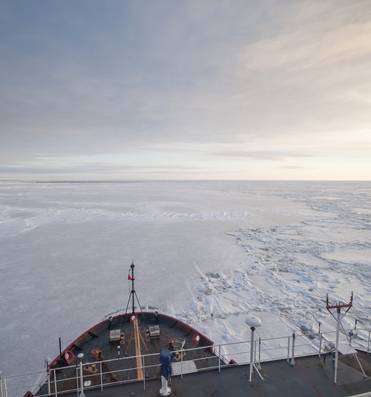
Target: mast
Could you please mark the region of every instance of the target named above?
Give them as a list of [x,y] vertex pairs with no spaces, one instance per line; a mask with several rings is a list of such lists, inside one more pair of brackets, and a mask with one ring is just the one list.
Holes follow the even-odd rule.
[[128,276],[128,280],[131,281],[131,288],[126,308],[126,315],[127,313],[131,302],[131,316],[129,316],[129,320],[132,329],[131,334],[127,343],[127,351],[133,340],[134,341],[135,349],[136,362],[137,366],[136,368],[137,372],[137,380],[142,381],[144,378],[144,373],[142,353],[142,345],[147,351],[147,347],[143,338],[141,334],[138,317],[135,312],[135,300],[137,301],[140,311],[142,311],[141,305],[137,296],[135,288],[135,267],[134,262],[132,262],[129,271]]
[[[337,384],[338,372],[339,350],[339,346],[340,328],[342,328],[341,321],[352,307],[353,305],[353,290],[351,293],[350,299],[348,303],[340,302],[340,301],[330,305],[328,294],[327,293],[326,300],[326,308],[335,320],[337,325],[336,330],[335,355],[334,370],[334,383]],[[336,315],[333,313],[336,312]],[[343,314],[342,312],[343,309]]]
[[130,291],[125,313],[127,314],[128,312],[129,306],[131,302],[131,314],[135,316],[135,300],[137,301],[140,311],[142,311],[141,309],[141,305],[135,289],[135,266],[133,261],[130,266],[128,277],[128,280],[131,281],[131,289]]
[[135,312],[135,304],[134,300],[135,292],[135,281],[134,270],[135,266],[133,262],[132,263],[130,267],[131,269],[131,288],[132,312],[133,316]]

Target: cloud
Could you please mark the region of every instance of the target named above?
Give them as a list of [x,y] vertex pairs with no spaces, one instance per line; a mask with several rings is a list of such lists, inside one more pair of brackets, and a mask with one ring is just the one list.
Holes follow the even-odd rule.
[[243,54],[244,65],[250,69],[263,70],[269,70],[279,68],[285,68],[285,72],[296,71],[304,71],[307,69],[344,64],[347,62],[359,62],[364,57],[369,57],[371,54],[371,22],[366,22],[362,23],[353,23],[343,26],[339,26],[331,30],[325,30],[325,23],[319,28],[312,30],[300,30],[296,32],[290,32],[282,34],[272,38],[260,40],[245,47]]
[[[366,1],[287,2],[268,0],[259,2],[245,1],[191,1],[178,4],[160,0],[144,7],[138,2],[125,2],[112,5],[92,0],[87,8],[82,2],[71,6],[71,2],[27,3],[25,10],[15,3],[11,6],[4,2],[0,6],[0,33],[4,39],[0,44],[0,150],[1,164],[17,169],[16,163],[24,161],[24,172],[36,174],[45,170],[59,174],[81,169],[108,174],[123,166],[134,176],[150,167],[165,176],[175,170],[181,179],[191,166],[203,170],[203,175],[239,176],[248,162],[256,178],[265,176],[250,164],[264,160],[271,169],[268,174],[279,168],[283,178],[291,176],[286,162],[305,163],[303,170],[317,167],[319,158],[329,158],[342,164],[352,161],[354,178],[364,173],[356,158],[361,158],[371,168],[371,113],[369,109],[371,93],[371,4]],[[329,164],[323,161],[324,172],[337,174]],[[66,159],[72,166],[61,165]]]
[[265,160],[280,161],[292,158],[297,158],[314,157],[314,155],[310,153],[304,151],[300,152],[291,151],[287,150],[222,150],[213,154],[217,156],[222,156],[244,158],[248,158],[260,160]]

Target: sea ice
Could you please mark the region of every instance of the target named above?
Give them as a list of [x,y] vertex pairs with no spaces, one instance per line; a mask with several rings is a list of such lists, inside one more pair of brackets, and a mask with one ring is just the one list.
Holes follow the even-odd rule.
[[[1,182],[0,187],[0,313],[0,369],[6,374],[29,372],[40,369],[45,358],[55,356],[58,348],[58,336],[62,337],[64,345],[89,326],[115,310],[125,308],[128,290],[126,271],[133,258],[137,265],[137,290],[142,303],[175,315],[194,325],[218,343],[249,340],[249,328],[245,323],[247,316],[258,316],[262,323],[257,332],[257,337],[266,338],[286,337],[273,343],[263,342],[262,361],[287,355],[287,337],[293,332],[305,335],[298,343],[298,353],[306,354],[316,351],[318,343],[317,333],[319,320],[323,330],[334,329],[334,323],[326,311],[324,301],[327,293],[334,299],[347,300],[354,290],[354,307],[344,322],[345,327],[353,327],[355,318],[360,320],[358,328],[369,327],[371,322],[371,183],[237,182],[142,182],[120,183],[17,183]],[[10,380],[10,386],[17,396],[37,378],[36,374],[24,379]],[[246,361],[249,354],[239,355],[230,346],[223,349],[223,354],[230,359]],[[367,346],[367,333],[359,330],[353,338],[361,346]]]

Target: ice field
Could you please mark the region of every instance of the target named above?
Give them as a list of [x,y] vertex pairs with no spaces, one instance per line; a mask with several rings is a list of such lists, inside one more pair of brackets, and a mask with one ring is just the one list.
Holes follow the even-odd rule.
[[[364,327],[371,327],[371,183],[251,182],[143,182],[109,183],[22,183],[0,182],[0,369],[7,375],[42,369],[44,358],[57,355],[59,335],[65,345],[89,326],[99,321],[107,315],[126,306],[128,290],[127,271],[132,259],[137,265],[137,290],[143,306],[155,307],[186,320],[219,343],[249,339],[249,330],[245,320],[248,315],[258,316],[262,322],[260,332],[263,337],[285,335],[295,330],[315,339],[319,321],[330,330],[333,325],[323,303],[327,293],[334,299],[349,300],[350,292],[354,290],[354,306],[345,323],[351,327],[356,316]],[[366,344],[366,335],[359,333],[359,345]]]

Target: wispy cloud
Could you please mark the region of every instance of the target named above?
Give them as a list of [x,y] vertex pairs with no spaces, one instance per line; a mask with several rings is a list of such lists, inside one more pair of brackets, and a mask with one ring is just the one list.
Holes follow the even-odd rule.
[[218,156],[222,156],[244,158],[249,158],[261,160],[267,160],[278,161],[287,159],[296,158],[314,157],[314,154],[306,152],[297,152],[285,150],[225,150],[223,151],[215,152],[214,155]]
[[[356,23],[352,23],[342,26],[338,26],[330,30],[326,30],[326,21],[321,22],[313,29],[303,29],[303,27],[294,32],[287,32],[271,38],[259,40],[245,47],[242,56],[246,67],[260,71],[265,70],[270,70],[278,68],[284,68],[285,72],[299,71],[303,71],[314,68],[320,68],[330,66],[336,66],[340,64],[362,62],[362,58],[371,56],[371,21]],[[330,8],[327,12],[331,12]]]

